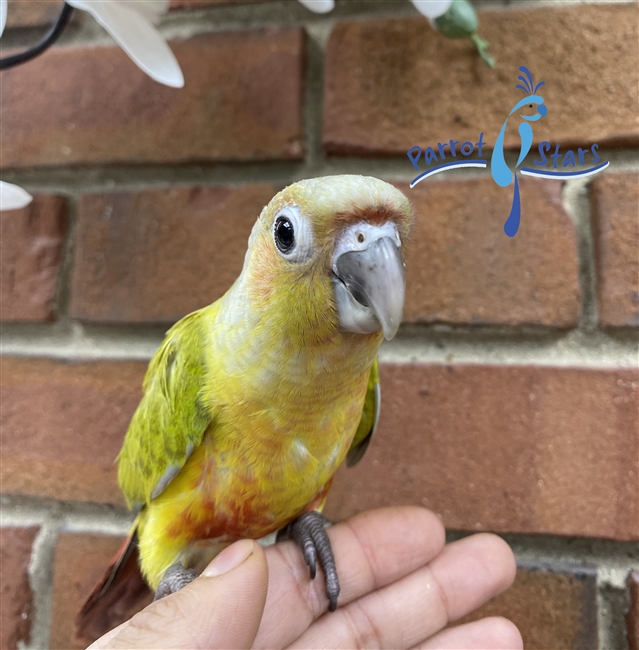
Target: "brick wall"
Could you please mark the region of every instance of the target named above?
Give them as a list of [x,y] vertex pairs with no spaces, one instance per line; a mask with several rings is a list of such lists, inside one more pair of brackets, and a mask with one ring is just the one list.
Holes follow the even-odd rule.
[[[139,396],[144,368],[169,323],[221,296],[239,271],[249,230],[260,209],[278,189],[297,179],[332,173],[369,173],[397,183],[415,203],[417,218],[409,259],[405,325],[381,353],[384,400],[380,430],[365,459],[356,469],[340,471],[329,502],[328,514],[336,519],[366,508],[399,503],[422,504],[441,515],[453,538],[482,529],[503,534],[516,551],[520,569],[515,586],[479,612],[509,616],[520,626],[527,648],[638,648],[639,615],[639,513],[637,329],[639,322],[637,7],[636,3],[482,3],[480,32],[491,41],[498,69],[484,68],[467,42],[443,40],[406,2],[340,0],[334,13],[318,17],[294,2],[201,2],[178,2],[162,25],[188,81],[183,91],[162,87],[143,75],[86,16],[78,16],[58,47],[28,65],[2,74],[2,178],[28,188],[37,198],[26,210],[1,214],[2,330],[2,648],[78,648],[70,621],[130,522],[116,484],[113,461]],[[592,179],[561,182],[526,178],[521,184],[524,221],[515,239],[505,237],[501,228],[510,206],[510,191],[497,189],[487,172],[465,170],[433,178],[408,190],[413,173],[404,151],[450,139],[475,139],[481,130],[494,142],[521,63],[545,80],[549,115],[535,136],[573,148],[596,142],[611,168]],[[9,46],[24,47],[56,12],[56,3],[10,0]]]

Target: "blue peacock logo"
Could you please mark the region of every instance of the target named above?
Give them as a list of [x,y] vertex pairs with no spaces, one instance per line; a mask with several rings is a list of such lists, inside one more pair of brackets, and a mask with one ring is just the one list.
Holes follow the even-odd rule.
[[[514,105],[503,125],[497,138],[491,159],[491,174],[495,182],[502,187],[510,186],[514,178],[514,187],[513,200],[510,214],[504,225],[504,231],[509,237],[513,237],[518,231],[521,218],[521,206],[517,170],[529,152],[533,142],[533,130],[531,123],[543,119],[547,114],[547,108],[542,97],[536,93],[546,83],[542,80],[534,86],[532,75],[526,66],[520,66],[519,70],[526,76],[519,75],[518,79],[524,84],[517,84],[516,88],[522,90],[526,96]],[[509,120],[516,112],[523,121],[519,125],[520,145],[519,156],[514,170],[511,171],[504,158],[504,141],[506,130]]]
[[[504,232],[509,237],[514,237],[518,232],[521,220],[521,205],[518,174],[560,180],[580,178],[598,173],[609,166],[609,162],[601,162],[597,153],[598,145],[593,143],[588,149],[577,148],[577,156],[571,149],[562,154],[560,144],[555,144],[553,154],[551,142],[543,141],[538,145],[539,159],[534,159],[533,163],[538,168],[521,167],[532,146],[534,138],[532,124],[545,118],[549,113],[543,97],[539,93],[545,82],[534,83],[532,74],[526,66],[519,66],[517,89],[523,91],[525,97],[513,106],[502,126],[493,149],[490,164],[492,178],[501,187],[507,187],[514,181],[513,199],[510,213],[504,225]],[[482,157],[484,146],[489,144],[483,140],[484,132],[480,132],[477,142],[467,141],[463,143],[453,139],[423,148],[416,144],[407,151],[408,158],[418,174],[410,183],[411,188],[436,174],[466,167],[486,168],[488,162]],[[520,119],[518,129],[520,142],[518,159],[513,170],[507,165],[504,155],[504,142],[509,121]],[[589,153],[594,167],[587,167],[586,157]],[[552,158],[552,169],[547,168],[548,158]],[[555,171],[561,162],[562,171]],[[420,167],[423,162],[426,168],[423,172]]]
[[[517,172],[531,148],[533,140],[533,128],[531,124],[546,117],[548,111],[543,98],[537,93],[546,82],[541,81],[535,85],[530,70],[524,66],[520,66],[518,70],[524,74],[519,76],[516,88],[524,92],[526,96],[514,105],[503,125],[497,138],[490,162],[492,179],[501,187],[506,187],[514,181],[513,199],[510,213],[504,225],[504,231],[507,236],[514,237],[518,232],[521,220],[521,205]],[[574,152],[570,150],[563,155],[563,168],[573,167],[571,171],[559,171],[522,167],[519,171],[523,175],[562,180],[585,177],[595,174],[609,166],[609,161],[587,169],[576,169],[576,162]],[[515,113],[522,120],[518,128],[520,139],[519,157],[513,171],[509,168],[504,157],[504,140],[508,122]],[[592,153],[592,163],[598,163],[600,159],[597,153],[598,145],[594,144],[588,149],[578,148],[578,159],[581,166],[586,166],[585,153]],[[547,163],[546,154],[551,148],[550,143],[543,141],[538,148],[540,160],[533,160],[535,165],[542,167]],[[552,156],[554,162],[553,169],[557,169],[559,159],[562,157],[558,143]]]

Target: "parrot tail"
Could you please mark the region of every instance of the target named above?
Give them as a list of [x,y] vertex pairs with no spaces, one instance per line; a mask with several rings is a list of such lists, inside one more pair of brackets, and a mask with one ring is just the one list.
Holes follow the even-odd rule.
[[119,549],[98,583],[88,597],[76,618],[76,631],[79,638],[90,643],[129,618],[133,609],[139,609],[151,601],[152,593],[143,578],[139,568],[138,558],[139,554],[137,534],[135,528]]

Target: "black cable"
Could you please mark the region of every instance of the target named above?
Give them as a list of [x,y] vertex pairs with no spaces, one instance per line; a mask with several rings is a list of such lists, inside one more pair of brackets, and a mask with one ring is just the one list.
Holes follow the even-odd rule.
[[0,59],[0,70],[8,69],[30,60],[36,57],[50,47],[59,37],[67,25],[73,12],[73,7],[65,2],[62,11],[54,25],[41,41],[32,48],[20,53]]

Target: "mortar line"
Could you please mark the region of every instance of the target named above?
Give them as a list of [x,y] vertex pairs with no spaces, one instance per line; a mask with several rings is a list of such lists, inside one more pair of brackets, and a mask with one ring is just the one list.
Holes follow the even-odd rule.
[[601,584],[597,578],[597,597],[598,631],[599,649],[604,650],[628,650],[629,644],[624,614],[630,603],[630,598],[627,588],[619,589],[605,584]]
[[571,570],[582,568],[596,571],[598,585],[610,587],[616,589],[625,589],[625,580],[629,572],[639,566],[639,559],[630,557],[628,551],[624,549],[623,542],[619,542],[621,549],[613,549],[606,554],[600,553],[585,552],[581,555],[562,549],[549,552],[539,547],[531,547],[525,550],[517,547],[516,536],[513,534],[515,556],[520,567],[529,566],[555,568]]
[[591,196],[590,188],[591,188],[590,178],[570,180],[565,183],[562,193],[562,200],[564,208],[574,222],[576,227],[579,268],[579,281],[581,292],[581,302],[580,327],[588,331],[594,331],[599,323],[596,286],[596,276],[590,200]]
[[[639,569],[639,545],[633,540],[626,541],[593,537],[569,536],[546,533],[498,533],[511,547],[521,563],[540,565],[547,561],[556,566],[588,567],[601,569],[601,582],[619,587],[626,583],[615,577],[610,577],[613,571]],[[124,507],[110,504],[73,501],[62,501],[44,497],[4,494],[0,497],[2,509],[2,527],[23,526],[52,526],[61,531],[90,532],[119,535],[126,532],[133,517]],[[448,529],[447,541],[451,542],[476,533],[476,530]]]
[[[510,545],[520,565],[542,566],[546,564],[576,568],[590,568],[599,570],[601,574],[600,578],[603,583],[619,586],[623,583],[617,581],[617,577],[610,578],[612,571],[628,571],[639,566],[639,546],[636,541],[624,541],[598,538],[567,536],[539,533],[496,533]],[[454,541],[476,533],[476,530],[448,530],[447,541]]]
[[323,164],[324,154],[322,146],[322,131],[325,57],[326,42],[331,29],[332,22],[326,22],[319,25],[312,23],[306,23],[305,56],[305,77],[304,112],[305,143],[306,153],[304,167],[310,169]]
[[73,193],[65,198],[66,204],[66,234],[63,251],[62,263],[56,287],[54,303],[56,316],[58,320],[66,320],[67,316],[71,290],[71,278],[75,248],[75,243],[77,223],[78,207],[77,203],[78,199],[77,194]]
[[[563,332],[554,330],[528,331],[524,328],[513,329],[487,328],[450,328],[434,326],[415,327],[402,326],[395,340],[383,344],[379,354],[382,363],[468,363],[494,365],[564,366],[614,368],[636,368],[639,364],[637,332],[633,330],[615,336],[608,332],[589,332],[578,330]],[[57,359],[98,360],[149,360],[163,339],[167,326],[159,328],[109,327],[87,328],[76,322],[69,322],[29,328],[15,325],[4,325],[0,352],[6,356],[41,357]]]
[[[219,162],[126,166],[104,165],[87,168],[73,167],[61,167],[3,170],[3,180],[18,184],[33,192],[57,192],[78,198],[77,194],[95,192],[134,191],[196,185],[221,185],[240,186],[250,183],[266,183],[287,184],[303,178],[330,174],[351,173],[376,176],[390,180],[408,182],[417,174],[405,156],[378,157],[325,156],[321,145],[321,123],[322,107],[312,110],[308,108],[309,94],[321,92],[316,86],[323,85],[316,62],[310,61],[316,68],[310,73],[316,77],[305,91],[306,97],[304,115],[306,147],[312,153],[303,161],[249,161],[237,163]],[[601,157],[611,162],[606,174],[635,173],[639,170],[639,150],[630,148],[615,149],[609,148],[600,150]],[[481,178],[488,179],[490,175],[488,168],[484,170],[470,169],[457,169],[439,174],[428,182],[435,183],[444,180],[468,180]],[[310,35],[308,48],[314,49],[322,35],[321,31]],[[514,152],[506,152],[507,158],[515,156]],[[320,55],[311,51],[311,59]],[[580,183],[578,179],[567,183]]]
[[31,638],[28,644],[21,643],[23,650],[46,650],[49,646],[49,641],[53,600],[53,577],[58,528],[54,521],[43,521],[40,525],[40,529],[34,543],[28,571],[33,597],[34,614],[31,627]]
[[[41,496],[2,494],[0,498],[1,527],[42,525],[46,523],[54,523],[60,528],[67,528],[72,521],[86,529],[95,524],[94,530],[119,530],[129,522],[132,516],[124,506],[107,503],[62,500]],[[513,549],[518,557],[539,560],[551,556],[555,562],[573,562],[575,556],[583,559],[585,564],[589,562],[603,566],[628,566],[639,569],[639,544],[633,539],[623,540],[589,536],[564,535],[549,533],[515,532],[511,533],[498,533]],[[475,534],[477,530],[465,529],[448,529],[447,541],[453,541]],[[607,563],[608,558],[614,558],[614,564]]]
[[90,502],[82,502],[64,501],[43,497],[4,494],[0,496],[2,507],[2,527],[35,525],[39,526],[54,525],[61,531],[86,532],[93,532],[114,535],[124,534],[128,531],[133,516],[124,507]]

